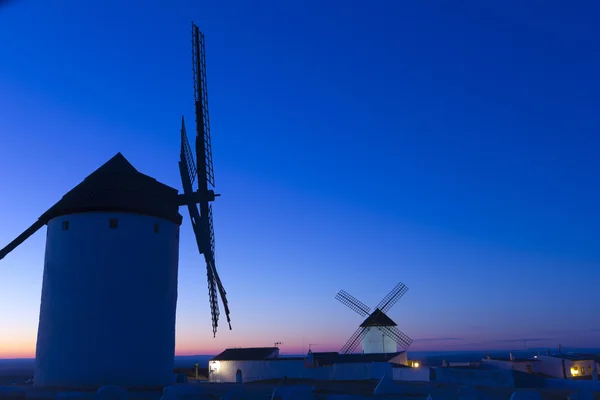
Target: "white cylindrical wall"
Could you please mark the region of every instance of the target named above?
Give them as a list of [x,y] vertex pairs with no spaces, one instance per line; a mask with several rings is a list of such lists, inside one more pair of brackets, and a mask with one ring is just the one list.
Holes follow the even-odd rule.
[[[67,215],[52,219],[48,224],[41,304],[36,352],[34,384],[46,387],[97,387],[105,385],[116,385],[128,388],[165,386],[174,382],[173,367],[174,362],[178,261],[179,225],[166,220],[138,214],[103,212],[91,212]],[[117,226],[112,228],[110,220],[116,220]]]
[[375,326],[370,328],[366,335],[362,338],[362,348],[364,353],[393,353],[397,352],[397,343],[390,337],[377,327]]

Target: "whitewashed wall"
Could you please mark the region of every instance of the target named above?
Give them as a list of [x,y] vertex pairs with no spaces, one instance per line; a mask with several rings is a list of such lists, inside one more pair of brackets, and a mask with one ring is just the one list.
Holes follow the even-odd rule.
[[[83,388],[111,384],[127,387],[151,387],[167,385],[173,383],[173,370],[178,267],[179,226],[169,221],[142,215],[112,212],[91,212],[63,216],[51,220],[48,224],[38,335],[37,340],[34,379],[37,386],[72,387]],[[118,219],[118,228],[110,229],[109,219]]]
[[[564,378],[563,371],[563,359],[556,357],[542,355],[538,357],[539,362],[533,364],[534,366],[534,372],[542,373],[549,376],[557,378]],[[568,379],[572,378],[571,368],[577,366],[580,372],[583,367],[585,370],[584,376],[590,376],[594,366],[594,362],[590,360],[574,360],[564,360],[565,367],[564,371]]]
[[430,367],[421,367],[419,368],[393,368],[393,379],[401,381],[430,381]]
[[361,341],[363,353],[393,353],[397,352],[397,343],[390,336],[386,334],[378,327],[371,327]]
[[395,363],[399,364],[408,365],[408,361],[407,354],[406,352],[403,352],[389,360],[390,363]]
[[242,382],[249,382],[259,380],[288,377],[289,378],[305,378],[329,380],[332,376],[332,367],[306,368],[303,360],[290,360],[281,359],[277,360],[249,361],[220,361],[218,371],[210,372],[209,377],[210,382],[236,382],[236,375],[238,368],[242,374]]
[[392,376],[393,372],[393,369],[391,364],[387,362],[375,362],[370,364],[370,379],[381,379],[385,375]]
[[[534,372],[541,373],[552,377],[559,378],[563,378],[564,376],[563,374],[562,359],[554,357],[548,356],[538,356],[539,361],[540,362],[536,363]],[[565,368],[567,367],[565,364]]]
[[[288,377],[289,378],[304,378],[324,380],[349,380],[380,379],[386,374],[392,377],[393,371],[392,365],[386,362],[366,363],[344,363],[315,368],[306,368],[303,360],[290,360],[281,359],[277,360],[249,361],[220,361],[218,370],[209,373],[209,382],[236,382],[236,374],[239,369],[242,375],[242,382]],[[212,368],[209,361],[209,370]]]
[[557,379],[546,379],[544,382],[544,388],[558,389],[581,390],[587,390],[595,392],[600,392],[600,381],[588,380]]
[[514,387],[514,380],[513,371],[509,370],[486,370],[466,368],[433,367],[436,382],[454,383],[461,385],[487,386],[494,387]]
[[487,366],[493,368],[509,370],[515,370],[523,372],[530,373],[534,371],[534,365],[538,363],[538,361],[530,361],[526,362],[518,361],[518,362],[506,360],[502,360],[484,359],[481,363],[482,365]]

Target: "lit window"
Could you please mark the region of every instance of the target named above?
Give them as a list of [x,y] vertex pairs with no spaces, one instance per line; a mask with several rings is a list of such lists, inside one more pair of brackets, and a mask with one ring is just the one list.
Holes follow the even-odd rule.
[[69,229],[69,221],[62,221],[61,230],[63,230],[64,231]]
[[573,366],[575,367],[571,367],[570,369],[572,376],[577,376],[579,375],[579,371],[577,366]]
[[118,226],[118,220],[116,219],[110,219],[109,222],[109,227],[112,229],[116,229]]

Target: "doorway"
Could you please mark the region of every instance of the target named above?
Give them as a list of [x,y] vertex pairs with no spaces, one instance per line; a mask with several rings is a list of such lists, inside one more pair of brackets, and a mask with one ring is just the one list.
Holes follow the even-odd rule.
[[242,371],[239,369],[237,369],[236,374],[236,383],[242,383]]

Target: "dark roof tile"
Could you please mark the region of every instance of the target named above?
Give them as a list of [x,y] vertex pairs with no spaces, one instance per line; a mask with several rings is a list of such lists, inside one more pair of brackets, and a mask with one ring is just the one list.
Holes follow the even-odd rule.
[[384,326],[396,326],[397,324],[383,312],[377,309],[367,317],[360,326],[361,327]]
[[153,216],[166,219],[180,225],[182,220],[178,210],[177,190],[161,183],[152,178],[137,171],[125,158],[120,152],[86,178],[39,218],[45,223],[59,216],[76,213],[97,211],[126,212]]
[[276,347],[261,347],[257,348],[233,348],[227,349],[218,355],[211,360],[232,361],[241,361],[264,360],[273,357],[274,353],[278,353],[279,349]]

